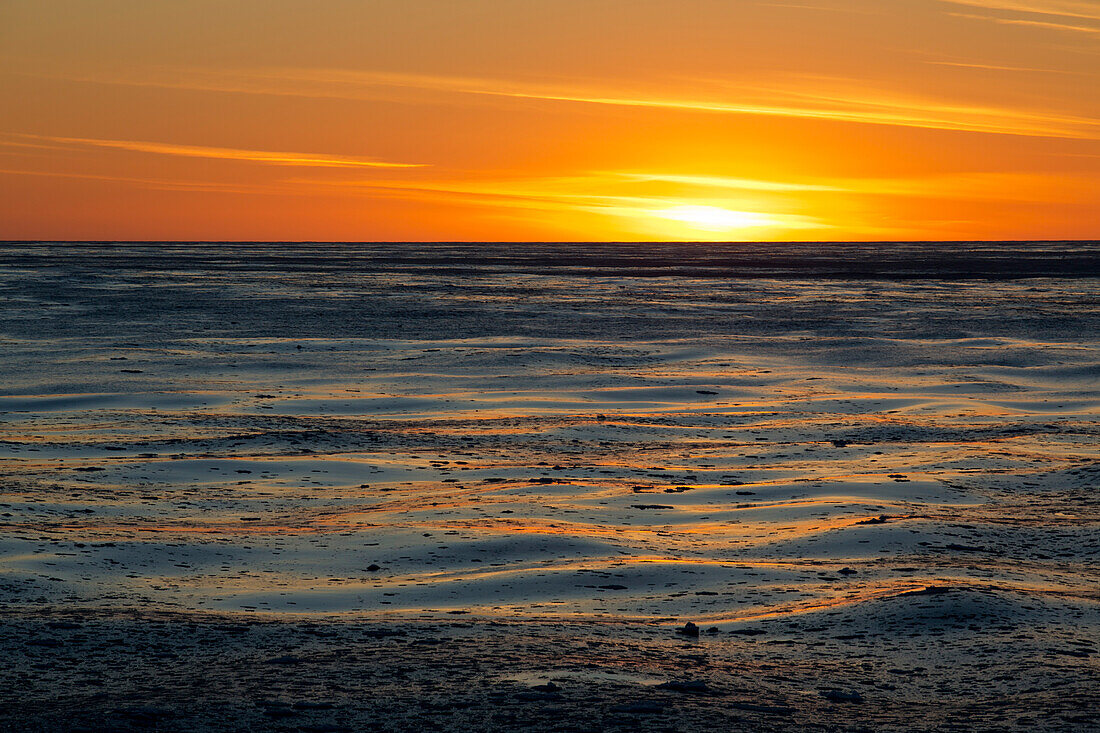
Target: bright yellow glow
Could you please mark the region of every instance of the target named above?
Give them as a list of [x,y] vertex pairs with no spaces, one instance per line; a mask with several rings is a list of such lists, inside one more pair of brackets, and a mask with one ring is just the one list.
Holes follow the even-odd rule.
[[654,216],[675,221],[683,222],[701,230],[709,232],[727,231],[755,227],[771,226],[775,224],[775,220],[764,214],[726,209],[714,206],[700,205],[681,205],[653,212]]

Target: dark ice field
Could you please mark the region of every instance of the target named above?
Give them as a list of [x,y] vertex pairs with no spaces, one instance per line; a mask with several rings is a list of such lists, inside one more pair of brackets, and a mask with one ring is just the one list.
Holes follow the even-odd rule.
[[1100,730],[1100,243],[652,244],[0,243],[0,731],[287,731]]

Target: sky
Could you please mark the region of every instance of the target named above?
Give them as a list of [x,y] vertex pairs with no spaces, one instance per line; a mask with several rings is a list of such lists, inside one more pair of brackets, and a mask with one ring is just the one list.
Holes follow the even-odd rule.
[[641,241],[1100,239],[1100,0],[33,0],[0,0],[0,239],[102,240]]

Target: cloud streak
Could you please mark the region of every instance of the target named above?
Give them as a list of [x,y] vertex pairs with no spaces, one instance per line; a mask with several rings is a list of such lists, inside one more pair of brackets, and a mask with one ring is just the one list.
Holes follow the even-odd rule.
[[996,18],[991,20],[1000,24],[1027,26],[1036,27],[1051,30],[1075,32],[1093,34],[1100,34],[1100,28],[1095,28],[1083,26],[1034,20]]
[[727,93],[736,97],[750,97],[761,94],[775,99],[775,103],[696,100],[656,96],[644,97],[585,89],[562,90],[540,85],[494,80],[362,72],[311,72],[303,77],[320,82],[326,80],[349,84],[396,86],[477,95],[573,103],[700,112],[784,117],[947,130],[1080,139],[1100,139],[1100,120],[1071,116],[915,99],[860,88],[840,89],[828,94],[807,92],[803,89],[787,90],[777,86],[766,89],[732,89]]
[[[337,69],[277,69],[258,71],[219,72],[203,70],[173,71],[173,81],[114,77],[59,77],[74,81],[220,92],[371,101],[409,101],[406,96],[415,92],[713,114],[751,115],[1009,135],[1074,139],[1100,139],[1100,119],[1030,110],[951,103],[867,88],[851,80],[834,80],[833,92],[807,92],[809,85],[776,84],[765,88],[727,86],[712,99],[697,99],[648,93],[631,93],[592,85],[567,87],[524,81],[433,75],[353,71]],[[443,102],[438,96],[414,101]],[[823,89],[822,83],[814,83],[813,89]],[[340,165],[328,156],[329,165]]]
[[7,133],[16,137],[60,144],[124,150],[128,151],[173,156],[250,162],[273,165],[333,168],[425,168],[425,164],[396,163],[349,156],[321,154],[277,152],[229,148],[186,145],[154,142],[47,136],[17,133]]
[[[1043,68],[974,63],[943,61],[925,61],[924,63],[931,65],[984,70],[1021,72],[1034,73],[1047,73],[1067,75],[1088,75],[1087,72],[1073,71],[1062,69]],[[970,17],[979,17],[977,16],[967,16]]]
[[[595,172],[584,175],[490,181],[451,180],[423,181],[377,180],[295,180],[296,184],[367,195],[433,199],[457,198],[510,207],[563,210],[653,209],[679,204],[696,204],[743,208],[761,208],[773,212],[787,208],[785,201],[797,207],[807,204],[807,195],[855,195],[866,197],[942,198],[959,200],[1044,201],[1074,203],[1090,201],[1096,177],[1002,172],[971,172],[902,178],[831,178],[812,183],[793,183],[713,176],[626,172]],[[672,189],[666,184],[686,184],[696,190]]]
[[1092,0],[940,0],[949,4],[993,10],[1019,12],[1094,20],[1100,20],[1100,6]]
[[953,12],[947,14],[953,17],[996,23],[1002,25],[1008,25],[1038,28],[1046,30],[1065,31],[1079,33],[1096,34],[1100,33],[1100,28],[1095,28],[1065,23],[1057,23],[1048,21],[1024,19],[998,17],[968,13],[959,13]]
[[286,194],[294,192],[285,187],[269,186],[251,186],[213,182],[141,178],[135,177],[102,175],[85,173],[12,169],[0,169],[0,174],[39,177],[75,179],[127,185],[147,189],[171,191],[228,193],[243,194]]
[[655,173],[641,173],[619,172],[611,175],[628,180],[642,182],[660,182],[681,184],[693,186],[740,190],[783,192],[811,192],[836,191],[845,190],[831,185],[802,183],[703,175],[682,175]]

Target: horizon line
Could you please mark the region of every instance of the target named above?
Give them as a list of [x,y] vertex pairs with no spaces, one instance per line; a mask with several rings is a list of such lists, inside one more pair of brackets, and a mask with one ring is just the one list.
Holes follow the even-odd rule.
[[0,239],[0,245],[19,244],[199,244],[517,244],[623,244],[627,245],[668,244],[702,245],[803,244],[946,244],[976,243],[999,244],[1060,243],[1100,244],[1100,237],[1092,238],[1011,239],[924,239],[902,240],[742,240],[717,241],[713,240],[484,240],[480,239],[458,240],[415,240],[411,239],[389,240],[305,240],[225,239],[50,239]]

